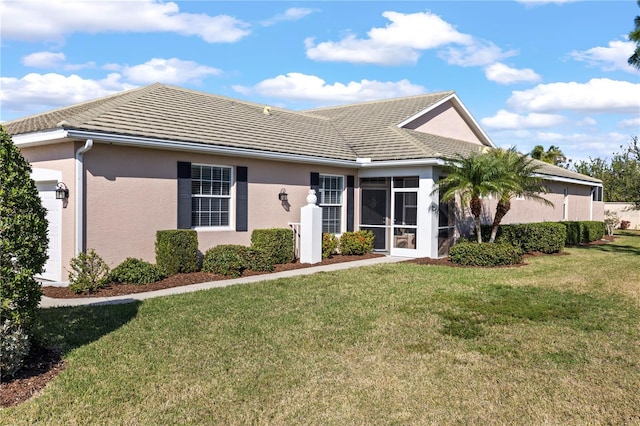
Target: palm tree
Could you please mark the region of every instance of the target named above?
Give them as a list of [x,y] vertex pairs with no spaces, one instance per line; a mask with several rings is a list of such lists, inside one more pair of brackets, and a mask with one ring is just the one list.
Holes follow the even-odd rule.
[[500,170],[496,173],[502,176],[499,180],[509,182],[509,185],[504,185],[502,190],[498,191],[499,199],[496,209],[491,231],[490,242],[494,242],[497,234],[498,228],[502,220],[511,208],[511,199],[517,196],[519,196],[541,202],[546,205],[553,206],[553,204],[541,195],[547,193],[548,189],[543,183],[542,179],[536,176],[538,171],[543,166],[535,163],[533,159],[519,153],[513,147],[507,150],[503,149],[497,149],[492,151],[488,154],[492,159],[493,166]]
[[[628,59],[628,64],[636,68],[636,69],[640,69],[640,16],[636,16],[634,20],[635,27],[629,34],[629,40],[635,42],[636,45],[633,53]],[[640,8],[640,0],[637,3]]]
[[505,175],[500,167],[494,166],[495,157],[485,154],[473,153],[467,157],[459,155],[456,160],[447,162],[448,174],[445,178],[439,181],[434,191],[442,191],[442,201],[447,202],[455,199],[456,195],[460,194],[462,205],[468,204],[474,219],[475,229],[478,243],[482,243],[481,229],[482,197],[492,194],[502,194],[510,188],[515,189],[517,184],[511,180],[511,175]]
[[560,166],[568,160],[560,148],[552,144],[545,152],[543,145],[536,145],[529,154],[533,158],[551,164],[555,165]]

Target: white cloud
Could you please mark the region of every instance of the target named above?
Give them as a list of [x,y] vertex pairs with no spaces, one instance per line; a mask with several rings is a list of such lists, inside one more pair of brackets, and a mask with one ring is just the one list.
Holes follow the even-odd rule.
[[473,42],[473,37],[459,32],[451,25],[438,16],[429,12],[406,14],[390,11],[386,11],[381,15],[391,21],[383,28],[372,28],[367,34],[369,38],[361,39],[352,34],[337,42],[329,41],[320,43],[316,45],[313,39],[306,39],[307,57],[313,60],[322,61],[337,61],[386,65],[394,65],[406,63],[416,63],[420,55],[421,50],[433,49],[453,43],[468,45]]
[[640,117],[636,117],[636,118],[627,119],[623,120],[618,123],[618,127],[624,128],[635,129],[635,130],[640,136]]
[[110,1],[22,0],[0,2],[0,13],[2,17],[1,35],[3,39],[12,39],[28,41],[63,41],[66,35],[76,32],[94,34],[104,32],[138,33],[159,32],[171,32],[186,36],[199,36],[208,43],[234,42],[250,34],[250,25],[233,17],[225,15],[211,16],[204,14],[181,13],[177,4],[173,2],[165,3],[153,0],[142,0],[131,2]]
[[283,13],[261,22],[262,26],[271,26],[281,22],[296,21],[301,19],[317,11],[317,9],[293,7],[288,9]]
[[585,117],[585,118],[577,122],[576,124],[580,126],[593,126],[597,125],[597,121],[594,118],[590,117]]
[[640,113],[640,84],[623,81],[619,81],[607,79],[593,79],[586,83],[568,82],[541,84],[531,89],[523,91],[513,91],[511,96],[507,101],[508,108],[515,111],[552,112],[567,110],[594,113]]
[[66,60],[64,53],[58,52],[59,53],[49,52],[37,52],[24,56],[22,59],[22,63],[24,66],[36,68],[54,68],[62,66]]
[[485,74],[488,80],[496,82],[500,84],[509,84],[523,82],[537,82],[541,80],[541,77],[531,69],[528,68],[524,69],[515,69],[501,63],[496,63],[489,66],[485,70]]
[[636,46],[634,42],[630,41],[623,41],[618,40],[614,41],[610,41],[608,47],[594,47],[585,51],[572,51],[569,56],[578,61],[586,62],[590,65],[599,67],[606,71],[611,71],[620,70],[632,73],[638,73],[638,70],[630,66],[627,61],[634,51]]
[[123,82],[119,74],[113,73],[101,80],[94,80],[84,79],[77,75],[66,76],[54,73],[42,74],[30,73],[21,78],[4,77],[0,78],[2,89],[0,93],[0,102],[3,106],[3,110],[13,112],[20,115],[36,113],[41,111],[86,101],[92,99],[105,96],[121,91],[137,87],[136,86]]
[[562,123],[566,121],[566,118],[560,115],[548,114],[532,113],[525,115],[521,115],[503,110],[499,110],[495,116],[481,119],[481,123],[488,128],[497,129],[511,129],[515,130],[520,129],[545,128],[551,127]]
[[67,64],[65,54],[61,52],[53,53],[55,52],[37,52],[24,56],[22,59],[22,64],[29,67],[38,68],[60,68],[69,71],[74,71],[87,68],[92,68],[96,66],[95,62],[91,61],[83,64]]
[[449,64],[466,67],[477,66],[485,66],[506,58],[511,57],[519,53],[515,50],[504,51],[493,43],[475,39],[472,43],[464,47],[450,47],[443,51],[439,52],[438,56]]
[[[192,61],[185,61],[175,58],[166,59],[160,58],[153,58],[145,63],[133,66],[122,66],[120,70],[123,76],[128,80],[135,83],[145,84],[159,82],[170,84],[182,84],[188,82],[200,82],[202,78],[214,75],[219,75],[221,70],[196,63]],[[113,63],[108,66],[113,69]]]
[[425,88],[421,86],[412,84],[406,80],[402,80],[395,82],[387,82],[364,80],[357,82],[327,84],[327,82],[319,77],[297,73],[290,73],[265,80],[251,87],[239,86],[233,86],[234,90],[244,95],[257,95],[274,97],[294,101],[311,102],[317,105],[325,105],[365,101],[414,95],[425,93]]

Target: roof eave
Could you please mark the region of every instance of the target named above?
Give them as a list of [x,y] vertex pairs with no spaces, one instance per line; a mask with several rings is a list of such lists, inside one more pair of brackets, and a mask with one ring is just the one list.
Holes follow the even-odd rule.
[[66,139],[69,135],[67,129],[54,129],[50,130],[13,135],[12,136],[12,142],[18,147],[22,148],[39,146],[59,143],[61,139]]

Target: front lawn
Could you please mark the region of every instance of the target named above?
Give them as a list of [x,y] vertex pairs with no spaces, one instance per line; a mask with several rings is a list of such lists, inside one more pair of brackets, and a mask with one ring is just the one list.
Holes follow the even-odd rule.
[[526,258],[527,266],[492,269],[417,265],[410,263],[383,265],[219,289],[150,300],[135,304],[41,310],[41,331],[48,341],[61,347],[68,366],[38,397],[17,407],[0,410],[0,424],[140,424],[339,424],[639,424],[640,416],[640,234],[628,232],[609,245],[566,249],[568,254]]

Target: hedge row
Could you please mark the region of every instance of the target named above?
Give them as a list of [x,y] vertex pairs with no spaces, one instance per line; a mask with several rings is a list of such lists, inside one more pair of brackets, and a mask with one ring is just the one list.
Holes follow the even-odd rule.
[[604,222],[590,221],[569,221],[565,222],[561,222],[566,228],[566,245],[577,245],[583,243],[589,243],[603,238],[606,231],[606,226]]
[[343,255],[363,255],[373,251],[374,243],[374,234],[368,230],[353,231],[345,232],[338,238],[333,234],[323,233],[323,258],[328,258],[339,251]]
[[522,252],[520,248],[508,243],[487,243],[479,244],[476,242],[463,242],[455,245],[450,248],[449,255],[452,262],[466,266],[497,266],[517,264],[521,262]]
[[[562,224],[554,222],[544,222],[540,223],[520,224],[500,225],[496,238],[496,242],[501,242],[508,243],[521,249],[523,253],[539,252],[546,253],[554,253],[559,252],[564,248],[566,239],[566,229]],[[491,226],[482,226],[483,240],[485,240],[484,234],[490,235]]]

